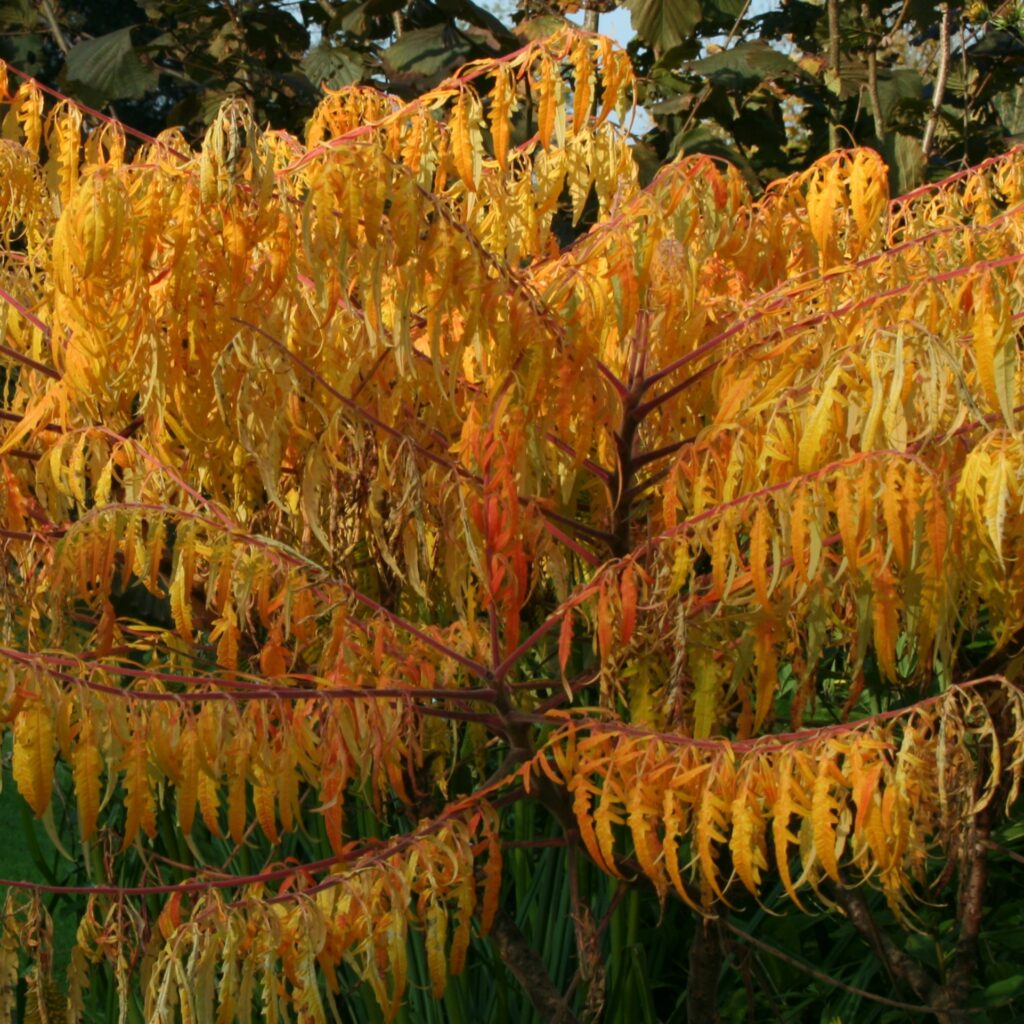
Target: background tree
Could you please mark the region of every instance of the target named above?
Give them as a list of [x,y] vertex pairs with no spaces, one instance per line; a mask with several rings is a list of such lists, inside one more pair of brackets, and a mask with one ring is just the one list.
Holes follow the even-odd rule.
[[470,0],[419,1],[409,4],[387,0],[335,4],[325,0],[291,3],[269,0],[145,2],[122,0],[61,5],[50,0],[40,4],[24,0],[0,9],[0,25],[5,36],[0,55],[17,67],[95,107],[105,108],[140,130],[155,133],[165,126],[183,125],[201,134],[226,99],[245,97],[257,119],[298,133],[316,105],[322,84],[333,89],[369,81],[407,95],[425,91],[467,60],[509,51],[520,43],[502,22]]
[[[47,108],[33,86],[2,80],[3,503],[3,727],[15,788],[56,851],[33,878],[8,877],[0,955],[0,1008],[30,1021],[69,1011],[87,1020],[327,1019],[333,1002],[351,1019],[747,1019],[773,1013],[966,1020],[987,1007],[1011,1017],[1020,986],[1017,870],[1024,703],[1019,687],[1024,486],[1019,339],[1024,165],[1016,151],[890,202],[886,165],[870,150],[839,151],[754,197],[739,170],[703,156],[675,161],[642,190],[629,140],[618,127],[636,88],[628,60],[608,39],[566,33],[474,65],[410,102],[358,87],[327,96],[300,139],[260,129],[244,101],[224,105],[197,149],[172,130],[128,153],[117,123],[90,130],[73,103]],[[66,968],[50,936],[58,906],[79,922]],[[595,225],[569,245],[555,232],[560,208]]]
[[[629,0],[628,7],[636,34],[629,47],[640,71],[643,142],[634,148],[645,182],[667,158],[704,152],[734,161],[756,191],[780,175],[794,173],[838,146],[868,145],[881,152],[891,169],[893,191],[904,191],[1000,152],[1024,133],[1024,93],[1020,84],[1022,6],[1016,3],[953,5],[933,0],[755,4],[741,0]],[[466,61],[512,52],[529,39],[554,30],[569,13],[593,27],[617,4],[527,0],[519,4],[479,5],[467,0],[367,0],[282,2],[278,0],[192,0],[61,4],[55,0],[8,0],[0,9],[0,57],[49,84],[150,134],[168,125],[185,125],[198,136],[226,98],[246,96],[257,120],[298,134],[316,103],[319,88],[368,83],[410,98],[432,87]]]

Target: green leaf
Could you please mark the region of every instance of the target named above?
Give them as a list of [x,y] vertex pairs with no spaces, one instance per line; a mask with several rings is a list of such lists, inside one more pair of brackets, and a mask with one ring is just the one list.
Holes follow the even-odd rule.
[[446,24],[440,24],[427,28],[408,31],[382,53],[382,58],[388,70],[430,78],[442,76],[466,59],[472,47],[463,35]]
[[1006,131],[1012,135],[1017,135],[1024,131],[1024,83],[1018,82],[1014,87],[992,95],[992,103]]
[[314,85],[322,85],[335,89],[351,85],[361,80],[363,76],[364,66],[358,53],[343,47],[334,47],[322,39],[305,57],[301,65],[302,70]]
[[144,65],[133,48],[130,28],[124,28],[117,31],[78,43],[67,53],[66,72],[69,79],[82,84],[107,100],[142,97],[149,90],[156,87],[159,75],[157,71]]
[[712,54],[702,59],[686,63],[687,69],[706,77],[716,84],[728,89],[736,89],[786,76],[804,77],[803,70],[789,58],[762,41],[741,43],[731,49]]
[[926,163],[919,138],[898,132],[891,141],[893,159],[889,160],[889,152],[884,153],[891,167],[895,166],[896,174],[894,194],[901,195],[917,187],[924,179]]
[[727,19],[731,22],[745,14],[748,6],[746,0],[705,0],[704,18],[706,19],[713,15],[717,15],[719,19]]
[[878,87],[879,99],[882,110],[882,114],[887,126],[891,127],[894,119],[901,109],[908,113],[918,107],[918,112],[924,114],[924,83],[920,73],[910,69],[895,69],[891,71],[883,70],[879,72]]
[[404,5],[404,0],[367,0],[349,9],[338,10],[332,21],[340,17],[338,25],[343,31],[359,36],[369,34],[374,18],[388,17],[392,14],[401,10]]
[[689,40],[702,17],[700,0],[627,0],[626,6],[630,10],[633,29],[643,41],[659,52],[664,52]]
[[1000,980],[986,987],[981,995],[981,1002],[987,1006],[999,1005],[1012,999],[1024,993],[1024,975],[1017,974]]
[[726,160],[736,166],[752,188],[760,188],[759,178],[747,159],[737,149],[722,138],[708,125],[699,125],[685,134],[681,131],[673,139],[670,145],[670,158],[703,153]]

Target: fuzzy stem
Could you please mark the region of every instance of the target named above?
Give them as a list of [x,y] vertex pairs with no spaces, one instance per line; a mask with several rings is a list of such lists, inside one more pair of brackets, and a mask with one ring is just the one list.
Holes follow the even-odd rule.
[[932,110],[927,123],[922,141],[922,149],[925,160],[929,157],[933,146],[947,81],[950,61],[952,15],[950,3],[944,2],[939,5],[941,12],[939,62],[933,92]]
[[[880,144],[884,141],[886,131],[883,117],[878,84],[878,38],[873,33],[868,37],[866,53],[867,75],[867,94],[874,124],[874,133]],[[870,10],[867,3],[863,3],[861,9],[862,19],[867,23],[870,17]]]
[[829,150],[839,149],[839,125],[838,121],[840,106],[840,46],[838,0],[827,0],[828,42],[829,65],[835,77],[836,95],[833,114],[829,124]]
[[960,886],[958,914],[960,922],[960,929],[944,991],[944,1001],[952,1024],[965,1024],[974,1016],[966,1010],[977,964],[978,942],[983,915],[985,889],[987,881],[987,861],[986,852],[990,827],[990,813],[987,807],[973,820],[967,840]]
[[522,987],[541,1020],[555,1024],[575,1024],[576,1018],[566,1005],[562,996],[556,988],[539,954],[528,942],[512,918],[500,909],[495,918],[490,935],[496,946],[503,962]]

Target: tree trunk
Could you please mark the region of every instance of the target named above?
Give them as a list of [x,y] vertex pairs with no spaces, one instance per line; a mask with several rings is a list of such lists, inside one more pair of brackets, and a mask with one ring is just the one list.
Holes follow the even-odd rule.
[[718,934],[713,922],[703,920],[698,923],[689,951],[689,970],[687,990],[687,1024],[717,1024],[719,1017],[717,1009],[717,991],[721,965],[721,948]]

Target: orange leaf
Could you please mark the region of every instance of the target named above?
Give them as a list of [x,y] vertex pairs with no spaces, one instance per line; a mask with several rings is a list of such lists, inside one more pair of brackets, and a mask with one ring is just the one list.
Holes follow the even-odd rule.
[[634,566],[630,563],[622,574],[620,585],[621,615],[620,635],[622,645],[628,644],[633,634],[636,621],[637,599],[638,594]]

